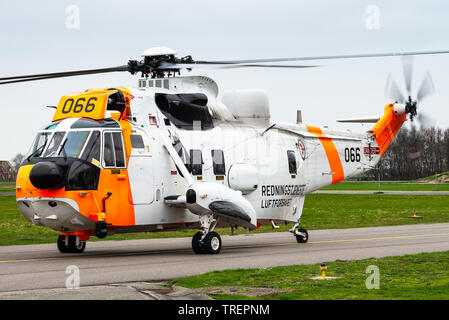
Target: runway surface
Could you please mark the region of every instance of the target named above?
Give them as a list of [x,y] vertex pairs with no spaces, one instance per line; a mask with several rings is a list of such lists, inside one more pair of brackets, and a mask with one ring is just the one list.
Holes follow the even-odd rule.
[[66,268],[72,264],[80,269],[80,287],[87,286],[126,282],[165,280],[217,270],[237,268],[261,268],[286,265],[319,263],[337,260],[347,260],[449,250],[449,223],[382,227],[309,231],[309,242],[305,244],[298,244],[292,234],[284,232],[230,236],[223,236],[223,251],[217,255],[196,255],[191,252],[191,238],[180,238],[116,241],[88,242],[85,254],[80,255],[59,253],[55,244],[31,245],[0,247],[0,292],[7,292],[32,289],[65,288],[66,278]]
[[315,191],[312,193],[323,194],[374,194],[397,195],[449,195],[449,191],[398,191],[400,190],[392,191],[383,191],[381,190],[380,192],[375,190],[317,190],[319,191]]

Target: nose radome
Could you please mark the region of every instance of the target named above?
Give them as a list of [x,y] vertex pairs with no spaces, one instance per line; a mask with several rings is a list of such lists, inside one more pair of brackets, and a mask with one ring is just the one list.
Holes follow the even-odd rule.
[[29,175],[30,181],[36,188],[44,190],[51,189],[58,189],[63,187],[64,183],[64,169],[60,166],[53,162],[40,162],[32,167]]

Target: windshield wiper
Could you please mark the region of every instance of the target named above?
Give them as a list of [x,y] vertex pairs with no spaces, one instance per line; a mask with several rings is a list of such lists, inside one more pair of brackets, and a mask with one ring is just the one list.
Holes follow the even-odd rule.
[[27,158],[27,161],[29,161],[31,157],[38,153],[38,151],[43,151],[43,149],[46,145],[46,143],[44,144],[31,153]]

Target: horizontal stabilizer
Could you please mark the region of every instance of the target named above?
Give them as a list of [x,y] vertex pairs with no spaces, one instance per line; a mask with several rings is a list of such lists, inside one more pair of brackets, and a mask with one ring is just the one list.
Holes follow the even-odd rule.
[[337,120],[337,122],[346,123],[377,123],[380,119],[380,117],[371,117],[373,118],[368,118],[350,119],[345,119]]

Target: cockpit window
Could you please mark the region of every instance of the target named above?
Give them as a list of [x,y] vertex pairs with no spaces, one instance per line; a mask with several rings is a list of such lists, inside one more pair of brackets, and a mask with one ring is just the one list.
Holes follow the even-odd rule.
[[56,126],[61,122],[56,122],[52,123],[48,125],[47,125],[40,130],[51,130],[56,128]]
[[88,161],[97,166],[101,165],[100,164],[100,156],[101,144],[100,139],[101,141],[101,136],[99,131],[93,131],[89,139],[81,157],[81,159]]
[[88,131],[73,131],[68,133],[65,141],[61,147],[59,154],[59,156],[70,157],[79,157],[82,151],[90,132]]
[[42,133],[38,133],[33,143],[29,153],[28,152],[28,157],[40,157],[47,144],[49,137],[51,134],[51,132],[40,132]]
[[64,132],[55,132],[55,133],[51,139],[51,140],[46,150],[43,155],[43,157],[54,157],[58,156],[58,153],[57,152],[65,135],[66,132],[62,131]]

